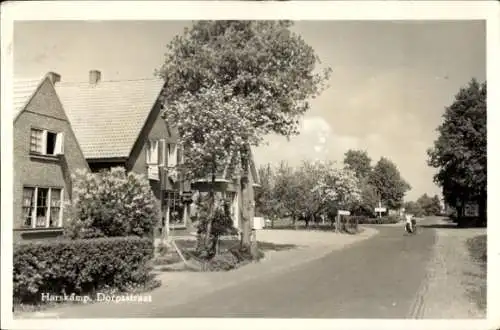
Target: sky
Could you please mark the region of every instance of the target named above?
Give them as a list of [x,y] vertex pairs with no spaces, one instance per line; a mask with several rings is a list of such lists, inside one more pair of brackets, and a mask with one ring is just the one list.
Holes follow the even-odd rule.
[[[305,160],[332,160],[341,163],[345,152],[350,149],[366,150],[374,163],[382,157],[387,157],[396,164],[402,176],[413,187],[406,196],[406,200],[414,200],[424,193],[440,195],[440,189],[432,181],[435,169],[428,167],[426,150],[433,145],[445,108],[453,102],[454,95],[474,77],[481,81],[486,80],[486,27],[482,21],[297,21],[293,28],[315,51],[322,63],[317,68],[329,67],[333,70],[326,90],[311,102],[311,108],[301,122],[300,135],[287,140],[282,137],[268,136],[266,145],[255,149],[255,157],[258,164],[277,163],[284,160],[293,165]],[[152,78],[155,70],[162,65],[167,43],[192,23],[188,21],[40,21],[36,22],[16,22],[14,28],[14,78],[38,78],[50,71],[58,72],[64,81],[87,81],[89,69],[101,70],[103,80]]]

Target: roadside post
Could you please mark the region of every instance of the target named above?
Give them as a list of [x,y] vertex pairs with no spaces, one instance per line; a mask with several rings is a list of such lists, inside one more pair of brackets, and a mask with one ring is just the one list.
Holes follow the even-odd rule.
[[252,255],[257,255],[257,230],[261,230],[264,228],[265,224],[265,219],[262,217],[254,217],[253,220],[252,228],[251,233],[251,243]]
[[[348,216],[350,215],[350,211],[344,210],[338,210],[338,216],[337,214],[338,219],[336,228],[336,232],[338,232],[340,231],[341,217],[342,216]],[[347,224],[345,224],[345,229],[347,232]]]
[[379,200],[379,206],[375,208],[375,213],[376,211],[379,215],[379,218],[381,218],[381,214],[384,212],[386,212],[386,208],[381,206],[381,202]]

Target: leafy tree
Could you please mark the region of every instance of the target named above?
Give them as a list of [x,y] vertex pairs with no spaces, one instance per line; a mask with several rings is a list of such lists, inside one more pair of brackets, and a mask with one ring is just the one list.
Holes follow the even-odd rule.
[[410,185],[402,178],[397,167],[393,162],[386,158],[382,157],[377,163],[370,174],[369,183],[374,186],[379,197],[383,203],[387,205],[388,208],[393,209],[397,209],[403,205],[403,199],[407,191],[411,189]]
[[[211,176],[214,184],[215,174],[234,161],[241,167],[241,181],[243,205],[241,217],[243,221],[242,246],[250,247],[251,213],[249,178],[250,147],[259,145],[265,135],[272,133],[288,136],[298,133],[298,119],[309,109],[309,99],[319,94],[329,75],[329,70],[315,74],[315,66],[318,61],[313,49],[299,36],[291,31],[292,21],[221,21],[198,21],[181,36],[175,37],[167,47],[165,62],[158,73],[166,83],[162,94],[167,122],[177,128],[180,140],[185,152],[184,170],[188,178]],[[210,233],[210,224],[213,213],[213,206],[208,220],[207,233]]]
[[344,162],[345,166],[353,170],[358,178],[361,179],[367,178],[370,173],[372,169],[371,164],[371,159],[368,155],[366,151],[359,150],[355,150],[349,149],[345,154]]
[[364,180],[360,180],[360,198],[359,202],[355,204],[353,213],[357,215],[371,216],[375,213],[374,209],[378,206],[379,200],[379,196],[376,189],[373,185],[369,183],[367,179],[362,179]]
[[274,221],[284,213],[284,207],[282,201],[278,197],[276,193],[276,182],[277,180],[275,171],[271,165],[269,164],[261,166],[258,170],[260,181],[260,188],[256,191],[255,198],[256,215],[268,217],[271,221],[271,227],[274,227]]
[[313,178],[317,181],[312,190],[312,196],[320,202],[319,213],[328,213],[333,221],[332,215],[336,214],[338,210],[353,210],[356,205],[358,205],[361,199],[361,193],[359,185],[359,181],[354,171],[348,168],[337,168],[333,162],[320,163],[314,163],[320,170],[320,175]]
[[448,204],[458,208],[459,217],[462,213],[463,205],[468,202],[478,202],[481,219],[486,219],[487,179],[487,165],[486,108],[487,86],[486,82],[480,84],[476,79],[472,79],[466,87],[461,88],[455,96],[454,102],[446,108],[443,117],[443,122],[437,129],[439,135],[432,148],[428,150],[429,160],[429,165],[439,170],[433,180],[442,187],[445,200]]
[[304,219],[307,228],[310,221],[316,222],[318,220],[321,213],[328,198],[325,191],[326,187],[323,187],[326,179],[328,168],[319,162],[304,161],[300,167],[296,171],[296,176],[299,180],[300,184],[300,193],[296,201],[296,205],[299,210],[301,219]]
[[438,195],[434,195],[431,200],[430,207],[430,214],[436,215],[440,215],[442,213],[442,209],[441,200]]
[[378,206],[379,199],[378,194],[376,189],[369,181],[370,174],[372,170],[371,164],[372,160],[366,151],[362,150],[357,150],[349,149],[344,155],[344,166],[354,171],[359,181],[360,193],[360,199],[354,207],[353,210],[354,214],[361,215],[373,215],[374,211],[374,208]]
[[425,215],[425,212],[421,205],[417,202],[411,201],[404,203],[405,212],[413,215],[416,217],[421,217]]
[[298,218],[302,211],[301,207],[302,203],[298,202],[303,196],[303,192],[302,190],[304,186],[303,181],[304,178],[293,168],[288,163],[283,161],[279,165],[276,170],[275,193],[277,199],[281,201],[283,213],[280,216],[290,216],[294,225],[295,225]]
[[423,194],[422,196],[418,198],[416,202],[423,211],[425,215],[438,215],[441,211],[440,199],[437,195],[433,197],[428,196],[427,194]]

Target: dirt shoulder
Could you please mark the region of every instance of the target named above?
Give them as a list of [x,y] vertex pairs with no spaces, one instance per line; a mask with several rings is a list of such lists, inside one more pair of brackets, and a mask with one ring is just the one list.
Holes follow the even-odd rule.
[[[437,240],[434,247],[433,256],[428,265],[426,287],[424,298],[424,306],[421,318],[486,318],[485,296],[486,292],[486,270],[469,252],[470,239],[482,235],[486,235],[486,228],[470,228],[466,229],[450,227],[445,227],[449,222],[442,221],[443,228],[436,228]],[[484,300],[484,304],[477,303]]]

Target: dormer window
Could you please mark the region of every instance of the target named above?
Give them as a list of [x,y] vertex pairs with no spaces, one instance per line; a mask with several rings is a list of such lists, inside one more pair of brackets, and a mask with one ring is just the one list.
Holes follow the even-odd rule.
[[58,133],[36,128],[31,128],[30,145],[30,153],[34,154],[43,155],[53,156],[62,155],[64,152],[63,145],[64,147],[64,133]]

